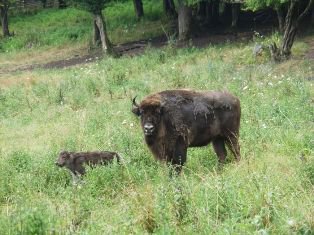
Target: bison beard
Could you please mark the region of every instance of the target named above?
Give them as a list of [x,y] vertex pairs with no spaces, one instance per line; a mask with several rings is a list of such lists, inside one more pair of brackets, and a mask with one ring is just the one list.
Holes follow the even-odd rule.
[[220,163],[224,163],[227,153],[225,146],[226,143],[238,162],[240,159],[240,148],[238,142],[241,112],[239,99],[228,92],[199,92],[191,90],[167,90],[146,97],[140,104],[137,104],[134,97],[132,112],[141,118],[141,124],[144,134],[146,143],[156,159],[167,162],[174,166],[179,174],[186,160],[187,152],[187,147],[196,147],[205,146],[212,142]]

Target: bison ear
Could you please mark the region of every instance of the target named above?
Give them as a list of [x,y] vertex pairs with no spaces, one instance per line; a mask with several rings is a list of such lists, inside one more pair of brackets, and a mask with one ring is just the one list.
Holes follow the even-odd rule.
[[138,107],[134,107],[133,106],[132,111],[135,115],[140,116],[141,114],[140,108]]

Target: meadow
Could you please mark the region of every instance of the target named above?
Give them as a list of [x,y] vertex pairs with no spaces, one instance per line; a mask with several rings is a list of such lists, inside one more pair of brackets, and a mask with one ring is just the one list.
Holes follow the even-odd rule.
[[[170,45],[160,49],[149,48],[141,55],[133,57],[105,58],[91,63],[63,69],[20,71],[0,74],[0,234],[252,234],[314,234],[314,196],[313,88],[314,66],[313,60],[303,58],[308,46],[301,37],[296,43],[292,60],[277,64],[268,61],[266,53],[256,59],[251,52],[255,42],[212,45],[201,49],[193,47],[177,49]],[[139,100],[151,93],[164,89],[191,88],[198,90],[227,90],[238,96],[241,101],[242,113],[240,136],[242,160],[237,165],[229,152],[228,162],[221,171],[217,171],[217,158],[211,146],[189,149],[187,163],[180,177],[169,179],[167,167],[155,161],[144,142],[138,119],[131,113],[131,98],[137,95]],[[55,31],[69,32],[67,27],[80,32],[73,43],[60,34],[51,42],[45,40],[48,34],[39,34],[39,41],[44,42],[27,48],[25,41],[27,24],[33,20],[32,26],[50,30],[48,22],[36,19],[45,13],[13,18],[12,27],[17,31],[17,36],[1,44],[3,51],[0,55],[0,69],[12,68],[25,62],[40,60],[48,61],[59,52],[61,59],[70,52],[87,47],[89,38],[89,23],[71,27],[77,20],[81,23],[90,19],[86,13],[73,9],[63,11],[47,10],[46,18],[69,17],[68,23],[58,27]],[[54,163],[60,150],[80,151],[107,150],[120,152],[126,164],[89,169],[81,187],[73,186],[70,175],[65,169],[59,169]],[[131,5],[120,4],[123,9],[107,8],[108,22],[113,42],[118,43],[121,28],[116,26],[131,14]],[[151,8],[153,14],[127,30],[125,40],[135,40],[141,36],[137,33],[150,25],[160,25],[158,11]],[[146,35],[157,35],[157,32],[149,31]],[[313,40],[314,36],[310,33],[307,37]],[[263,40],[273,40],[271,36]]]

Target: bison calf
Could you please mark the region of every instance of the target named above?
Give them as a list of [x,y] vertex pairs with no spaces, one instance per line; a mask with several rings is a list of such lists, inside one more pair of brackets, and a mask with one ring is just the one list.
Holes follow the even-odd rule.
[[142,100],[140,104],[136,103],[134,97],[132,112],[141,118],[141,124],[144,134],[146,143],[153,154],[158,160],[163,160],[174,165],[179,173],[186,160],[187,150],[188,147],[198,147],[208,145],[211,141],[221,164],[224,162],[227,154],[225,144],[227,145],[237,160],[240,160],[240,148],[238,142],[241,112],[239,99],[233,95],[227,92],[207,91],[209,92],[199,92],[191,90],[168,90],[150,95]]
[[60,167],[65,167],[69,169],[72,175],[74,182],[75,183],[79,176],[86,174],[85,173],[85,169],[84,165],[94,166],[99,164],[101,165],[105,165],[113,162],[113,161],[115,157],[118,163],[120,162],[120,157],[117,153],[113,152],[106,151],[98,152],[74,152],[62,151],[59,155],[59,156],[55,164]]

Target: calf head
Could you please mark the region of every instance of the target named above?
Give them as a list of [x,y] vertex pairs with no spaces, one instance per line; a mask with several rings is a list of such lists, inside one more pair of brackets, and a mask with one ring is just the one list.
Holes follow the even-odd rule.
[[144,102],[146,101],[143,102],[139,105],[135,102],[136,96],[133,100],[133,106],[132,111],[135,115],[140,116],[141,120],[141,124],[144,134],[146,137],[150,137],[155,136],[158,132],[159,126],[161,121],[163,108],[160,101],[156,100],[151,100]]
[[54,163],[58,166],[61,167],[69,165],[71,161],[71,155],[70,153],[66,151],[61,151],[63,152],[60,152],[59,156],[56,162]]

